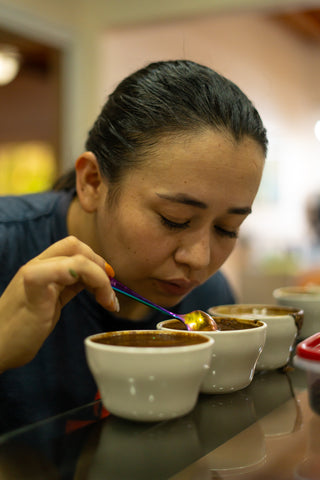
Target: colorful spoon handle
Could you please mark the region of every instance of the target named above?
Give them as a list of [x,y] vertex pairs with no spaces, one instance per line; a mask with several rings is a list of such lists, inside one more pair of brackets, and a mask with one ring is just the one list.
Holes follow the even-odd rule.
[[185,323],[183,317],[178,315],[178,314],[171,312],[164,308],[146,299],[140,295],[124,285],[120,282],[114,278],[110,278],[110,282],[113,289],[146,305],[150,307],[160,311],[171,317],[178,319],[184,323]]

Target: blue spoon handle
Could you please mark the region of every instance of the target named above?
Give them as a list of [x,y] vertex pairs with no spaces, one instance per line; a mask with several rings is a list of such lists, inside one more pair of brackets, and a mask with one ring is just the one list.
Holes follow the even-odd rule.
[[[185,324],[183,317],[175,313],[171,312],[164,308],[146,299],[140,295],[124,285],[120,282],[114,278],[111,278],[110,281],[111,285],[114,290],[134,299],[150,307],[162,312],[169,316],[180,320]],[[186,325],[188,329],[188,325]]]

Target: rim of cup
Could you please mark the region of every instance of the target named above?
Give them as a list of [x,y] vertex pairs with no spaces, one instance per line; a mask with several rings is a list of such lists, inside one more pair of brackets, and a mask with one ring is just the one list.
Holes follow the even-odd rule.
[[[207,310],[209,314],[211,310],[213,314],[215,314],[214,309],[217,308],[217,314],[229,315],[228,312],[223,312],[222,310],[225,308],[231,311],[230,315],[237,315],[237,313],[240,315],[246,314],[253,315],[260,315],[264,317],[270,316],[275,317],[281,317],[291,313],[303,314],[303,310],[299,307],[291,306],[286,306],[269,304],[249,303],[240,303],[238,304],[231,304],[219,305],[212,307]],[[257,312],[253,312],[249,310],[260,310]],[[231,310],[237,310],[238,308],[239,312],[233,311]],[[221,307],[221,312],[218,311]],[[269,310],[265,312],[262,310]]]
[[[224,330],[213,330],[203,331],[204,336],[210,335],[214,335],[227,334],[227,335],[236,334],[246,335],[250,332],[255,331],[262,328],[267,328],[267,323],[259,319],[254,319],[246,320],[248,319],[237,318],[233,316],[212,316],[216,320],[220,318],[224,321],[228,318],[235,320],[240,323],[250,325],[249,328],[245,328]],[[165,331],[171,330],[176,332],[179,331],[186,331],[184,330],[167,327],[163,324],[174,323],[178,325],[179,320],[171,319],[167,319],[158,323],[157,326],[161,332],[162,325],[167,330]],[[193,335],[202,332],[202,331],[198,330],[191,332],[187,332]]]
[[292,297],[304,299],[308,299],[308,301],[319,301],[320,297],[320,285],[311,285],[309,286],[287,286],[278,288],[273,291],[273,297],[277,299],[280,298],[292,298]]
[[[155,353],[160,351],[166,353],[172,352],[176,353],[178,352],[193,351],[208,347],[209,345],[214,343],[213,339],[210,338],[199,331],[195,332],[172,330],[172,334],[159,329],[155,330],[129,330],[109,332],[104,332],[91,335],[85,338],[85,344],[98,350],[104,350],[127,353]],[[146,334],[154,337],[156,336],[171,337],[172,345],[154,345],[150,346],[138,345],[127,345],[104,343],[99,343],[96,339],[108,337],[120,337],[126,335],[133,336]],[[173,340],[175,336],[184,336],[187,342],[188,337],[193,343],[175,344]],[[194,333],[199,337],[199,342],[195,342]]]

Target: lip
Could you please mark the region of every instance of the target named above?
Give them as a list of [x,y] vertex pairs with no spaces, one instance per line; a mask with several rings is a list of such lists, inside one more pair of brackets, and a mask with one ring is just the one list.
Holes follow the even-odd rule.
[[198,285],[198,282],[189,281],[184,279],[161,280],[157,279],[156,281],[159,286],[160,286],[161,290],[170,295],[184,296],[185,295]]

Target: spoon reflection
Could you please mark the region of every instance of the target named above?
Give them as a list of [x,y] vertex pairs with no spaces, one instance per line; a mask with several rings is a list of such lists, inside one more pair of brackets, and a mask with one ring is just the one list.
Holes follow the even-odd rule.
[[217,324],[211,316],[207,313],[200,310],[196,310],[189,313],[180,316],[184,319],[184,323],[188,325],[190,330],[196,331],[199,330],[210,331],[217,330],[218,328]]

